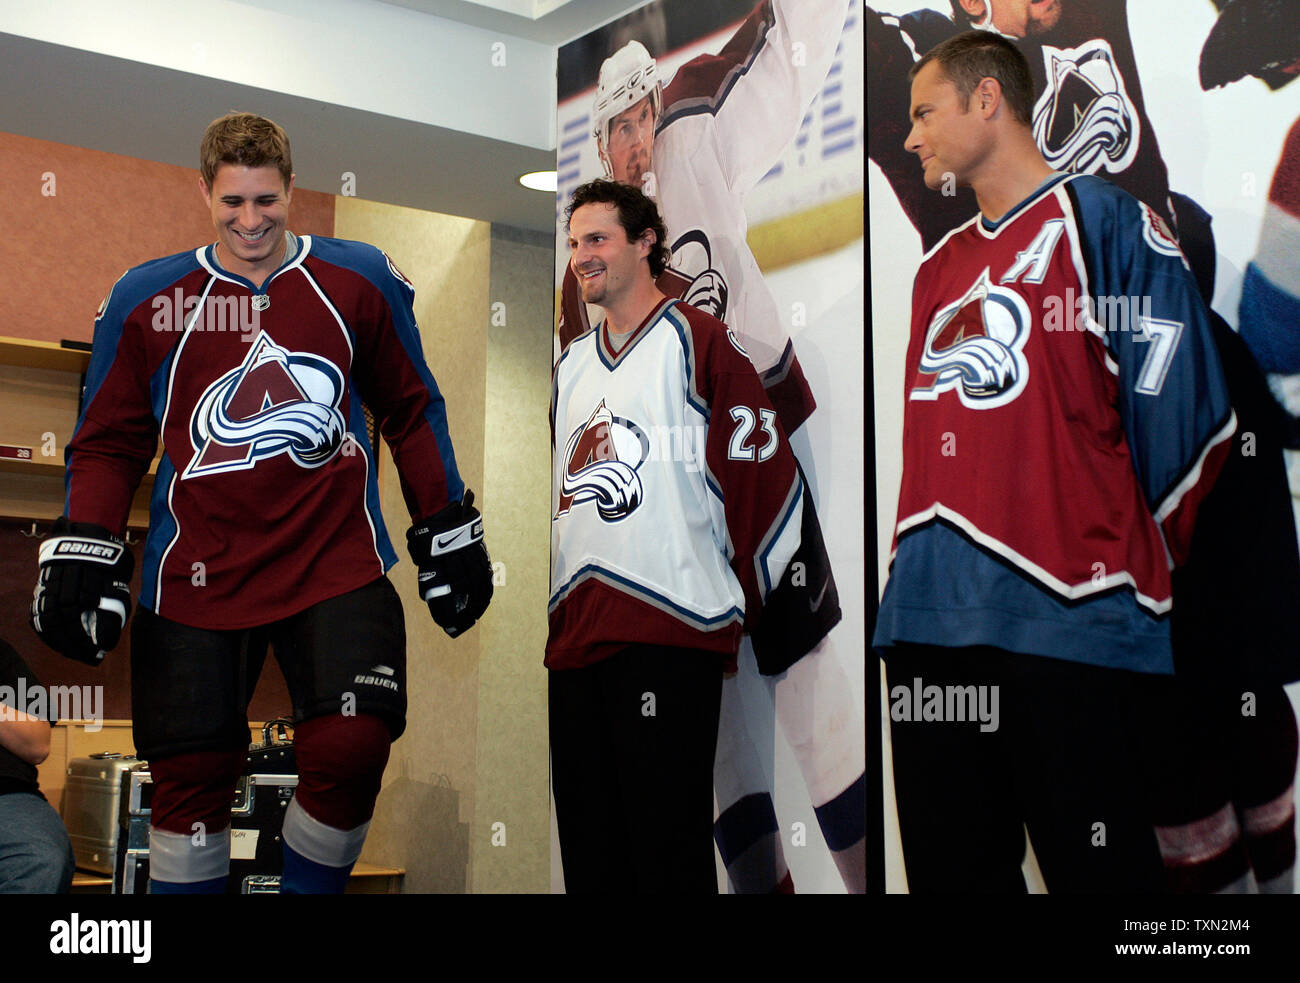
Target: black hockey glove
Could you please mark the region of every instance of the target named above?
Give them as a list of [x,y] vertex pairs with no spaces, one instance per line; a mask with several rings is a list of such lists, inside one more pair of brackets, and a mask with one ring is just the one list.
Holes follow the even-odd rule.
[[491,561],[483,540],[483,525],[480,513],[473,506],[473,492],[466,490],[463,502],[453,502],[430,518],[416,522],[407,534],[409,552],[418,570],[420,597],[427,602],[433,619],[451,637],[455,637],[472,626],[488,607],[493,591]]
[[90,523],[73,523],[61,516],[41,545],[39,555],[40,568],[29,617],[32,627],[47,645],[67,657],[98,667],[106,652],[116,647],[130,614],[130,583],[135,558],[122,542],[101,526]]

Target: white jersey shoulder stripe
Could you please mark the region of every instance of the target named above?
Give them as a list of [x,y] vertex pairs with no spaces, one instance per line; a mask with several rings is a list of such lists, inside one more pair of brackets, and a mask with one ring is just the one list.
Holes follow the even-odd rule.
[[[362,499],[366,506],[361,510],[365,515],[370,532],[372,548],[382,570],[384,566],[384,561],[378,545],[378,534],[371,512],[372,506],[378,508],[377,503],[372,503],[369,498],[369,475],[372,464],[365,446],[369,444],[368,434],[364,444],[354,436],[354,442],[360,449],[363,456],[366,460],[366,468],[362,475]],[[351,333],[343,317],[306,267],[301,267],[300,271],[304,279],[308,282],[336,323],[347,345],[350,363],[355,356]],[[306,256],[311,244],[310,237],[305,236],[298,257],[285,270],[299,266],[302,258]],[[347,373],[349,396],[350,400],[359,400],[359,396],[351,389],[352,366],[350,364]]]
[[704,417],[706,423],[710,420],[711,410],[709,402],[698,392],[698,360],[693,329],[684,315],[678,310],[675,302],[661,313],[662,318],[668,321],[676,332],[683,350],[687,402]]
[[1083,310],[1079,312],[1084,328],[1101,341],[1105,366],[1114,377],[1119,375],[1119,367],[1106,343],[1106,332],[1096,319],[1093,292],[1082,250],[1079,234],[1078,219],[1073,204],[1063,182],[1055,188],[1056,199],[1065,216],[1066,239],[1069,245],[1071,262],[1080,285],[1080,295],[1085,305]]
[[1199,483],[1204,464],[1211,451],[1220,444],[1232,437],[1237,427],[1236,411],[1232,411],[1223,426],[1209,438],[1195,462],[1183,478],[1162,500],[1154,511],[1154,517],[1157,523],[1161,523],[1177,509],[1187,492]]
[[801,523],[804,504],[802,481],[797,473],[776,519],[762,538],[755,552],[754,564],[758,582],[764,599],[779,582],[801,541],[802,529]]
[[[190,330],[196,317],[203,311],[205,303],[217,279],[215,272],[205,283],[189,320],[185,323],[182,337],[168,356],[172,360],[169,368],[163,410],[158,424],[159,432],[165,434],[172,405],[177,367],[185,347],[192,334]],[[180,470],[174,468],[166,493],[166,503],[174,528],[173,536],[161,553],[156,571],[157,582],[155,586],[153,611],[158,611],[161,603],[163,573],[168,556],[181,537],[180,521],[173,504],[173,494]],[[200,249],[195,252],[201,264],[211,272],[201,255],[204,250]],[[188,420],[183,430],[189,431]],[[196,447],[192,453],[198,453]]]
[[977,214],[965,222],[955,227],[948,232],[928,251],[921,258],[920,265],[923,266],[946,244],[949,239],[963,231],[979,219],[979,215]]

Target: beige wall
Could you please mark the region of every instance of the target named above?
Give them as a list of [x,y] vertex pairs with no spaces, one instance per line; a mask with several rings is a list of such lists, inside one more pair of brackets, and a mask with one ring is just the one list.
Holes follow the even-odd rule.
[[[415,572],[405,553],[405,533],[410,521],[386,446],[381,452],[380,477],[382,511],[400,561],[390,574],[406,609],[408,678],[408,726],[394,747],[362,859],[407,868],[403,892],[467,892],[471,884],[471,841],[488,833],[475,819],[477,728],[481,626],[451,641],[432,621],[425,605],[415,595]],[[416,288],[415,310],[426,358],[444,396],[458,467],[469,488],[482,490],[487,340],[484,315],[488,309],[489,231],[488,223],[348,198],[337,199],[335,236],[369,242],[384,249]],[[492,542],[490,503],[485,502],[489,547]]]
[[[0,253],[0,335],[56,342],[64,338],[90,342],[96,310],[118,277],[134,265],[215,241],[211,217],[199,190],[198,155],[201,128],[193,133],[194,167],[180,167],[0,132],[0,188],[4,188],[5,204],[0,211],[0,240],[11,246]],[[293,195],[291,228],[300,233],[332,235],[335,196],[298,187]]]
[[[492,230],[490,305],[486,323],[488,340],[485,469],[485,520],[489,547],[499,572],[490,615],[482,626],[479,680],[477,827],[472,843],[475,892],[547,892],[550,878],[548,748],[546,714],[546,672],[541,662],[547,633],[546,611],[549,583],[550,455],[548,413],[550,390],[553,243],[551,237],[495,225]],[[505,837],[490,838],[494,822]]]
[[379,245],[416,286],[416,310],[425,356],[444,396],[459,469],[485,517],[486,541],[496,569],[493,603],[478,627],[453,642],[435,625],[414,591],[414,570],[405,556],[405,533],[409,520],[387,449],[381,451],[380,485],[384,517],[401,561],[390,573],[407,610],[408,729],[394,747],[363,856],[368,862],[406,867],[404,892],[544,892],[549,884],[549,799],[545,671],[542,667],[549,574],[549,394],[552,248],[549,238],[466,219],[339,197],[334,234]]

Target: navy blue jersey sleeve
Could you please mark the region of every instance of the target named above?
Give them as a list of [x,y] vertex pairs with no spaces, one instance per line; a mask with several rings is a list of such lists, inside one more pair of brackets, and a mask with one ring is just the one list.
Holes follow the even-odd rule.
[[158,304],[149,302],[198,268],[192,251],[155,260],[127,271],[114,285],[96,313],[92,349],[79,418],[65,453],[65,513],[74,521],[96,523],[118,534],[124,531],[133,497],[158,447],[158,424],[152,389],[155,365],[149,363],[144,334],[149,325],[158,330],[153,320]]
[[1080,177],[1066,186],[1077,217],[1078,248],[1087,286],[1088,326],[1103,336],[1109,365],[1116,378],[1116,398],[1137,477],[1153,516],[1160,525],[1174,563],[1183,563],[1188,553],[1196,510],[1219,472],[1236,424],[1207,312],[1192,275],[1173,235],[1158,213],[1125,192],[1097,178]]

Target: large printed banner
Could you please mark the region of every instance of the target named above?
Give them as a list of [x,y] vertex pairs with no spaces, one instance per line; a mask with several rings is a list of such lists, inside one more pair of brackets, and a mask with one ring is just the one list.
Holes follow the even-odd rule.
[[[873,348],[875,371],[879,570],[884,587],[900,479],[904,372],[912,282],[924,252],[977,213],[970,190],[948,195],[926,189],[918,159],[903,147],[910,128],[908,68],[932,46],[974,25],[1012,38],[1029,62],[1034,83],[1033,134],[1045,158],[1055,170],[1100,175],[1143,201],[1176,232],[1183,252],[1204,289],[1212,285],[1213,308],[1253,346],[1275,394],[1292,412],[1293,443],[1300,409],[1300,170],[1300,4],[1218,0],[1052,0],[952,0],[926,4],[884,0],[863,8],[871,100],[868,109]],[[898,841],[891,833],[889,890],[904,887]],[[1291,487],[1300,491],[1300,471],[1290,453]]]
[[570,272],[563,207],[578,184],[601,176],[641,186],[661,206],[674,258],[659,287],[724,320],[736,333],[761,376],[803,469],[823,531],[844,617],[821,644],[778,676],[760,676],[747,640],[736,676],[725,681],[715,778],[720,887],[738,892],[861,892],[865,887],[864,671],[863,430],[863,222],[864,126],[861,0],[658,0],[561,48],[558,56],[557,351],[601,319],[600,311],[582,304]]

